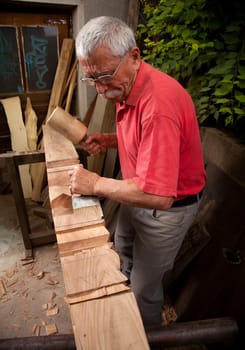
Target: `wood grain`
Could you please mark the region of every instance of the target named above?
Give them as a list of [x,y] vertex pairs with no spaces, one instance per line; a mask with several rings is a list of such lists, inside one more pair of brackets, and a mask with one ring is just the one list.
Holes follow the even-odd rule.
[[78,228],[74,230],[64,231],[60,233],[56,233],[57,240],[60,256],[71,255],[84,249],[92,248],[103,245],[107,243],[109,239],[109,232],[102,223],[97,225],[89,226]]
[[124,350],[128,349],[137,350],[149,350],[149,346],[147,342],[139,312],[137,308],[135,298],[133,292],[127,292],[125,293],[113,295],[98,299],[91,300],[82,303],[70,305],[71,315],[77,350],[93,350],[97,349],[102,350]]
[[128,279],[120,271],[120,263],[118,254],[109,247],[105,245],[105,246],[98,247],[84,250],[72,256],[61,257],[61,261],[67,296],[87,291],[94,290],[114,284],[124,282]]
[[45,132],[44,145],[45,154],[46,162],[48,167],[58,167],[62,165],[68,165],[79,164],[78,155],[74,147],[71,142],[60,133],[54,129],[48,124],[43,126],[43,132]]

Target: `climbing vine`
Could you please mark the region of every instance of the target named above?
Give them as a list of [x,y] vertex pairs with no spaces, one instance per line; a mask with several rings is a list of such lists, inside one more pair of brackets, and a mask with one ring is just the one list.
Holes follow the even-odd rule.
[[175,77],[191,94],[196,106],[198,118],[201,125],[211,118],[216,121],[216,125],[235,130],[245,122],[245,34],[244,1],[198,0],[141,0],[142,14],[137,33],[137,38],[140,43],[143,59],[159,69]]

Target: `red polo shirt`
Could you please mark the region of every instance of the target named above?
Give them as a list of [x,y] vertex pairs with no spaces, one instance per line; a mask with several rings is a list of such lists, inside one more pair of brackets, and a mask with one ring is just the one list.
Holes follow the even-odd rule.
[[122,174],[124,179],[133,178],[138,187],[144,192],[164,196],[172,196],[180,198],[197,193],[204,188],[206,178],[202,153],[202,149],[198,125],[193,102],[186,90],[175,80],[166,74],[155,69],[146,63],[142,62],[134,85],[125,103],[117,105],[117,133],[119,154]]

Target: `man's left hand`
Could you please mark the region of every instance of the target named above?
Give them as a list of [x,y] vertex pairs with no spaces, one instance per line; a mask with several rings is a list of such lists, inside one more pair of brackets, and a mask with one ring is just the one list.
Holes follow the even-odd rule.
[[95,185],[98,180],[99,180],[100,176],[97,174],[93,172],[87,170],[80,166],[78,167],[76,166],[73,171],[69,171],[70,179],[71,193],[74,194],[92,195],[96,195],[95,192]]

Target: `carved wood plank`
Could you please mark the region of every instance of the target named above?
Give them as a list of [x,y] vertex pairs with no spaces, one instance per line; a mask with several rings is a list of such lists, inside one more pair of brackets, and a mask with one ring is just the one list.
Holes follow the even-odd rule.
[[69,230],[77,228],[86,227],[92,225],[100,224],[104,223],[102,216],[102,211],[100,205],[96,205],[87,208],[85,207],[73,210],[66,209],[62,210],[59,209],[54,211],[54,215],[53,216],[55,228],[56,232],[60,232]]
[[69,192],[69,181],[68,172],[70,168],[74,166],[75,157],[72,158],[72,164],[66,164],[70,154],[69,147],[63,147],[68,140],[59,140],[59,146],[64,148],[62,152],[56,147],[57,137],[51,137],[49,128],[44,127],[43,131],[45,143],[46,161],[52,212],[54,223],[59,248],[62,254],[60,256],[66,290],[68,295],[66,299],[70,307],[77,350],[112,350],[119,349],[123,350],[131,348],[135,350],[149,350],[149,348],[137,305],[133,293],[129,292],[125,282],[127,278],[121,273],[119,256],[112,248],[112,244],[108,242],[108,231],[100,228],[105,225],[100,204],[73,210],[71,203],[71,196]]
[[109,239],[109,233],[103,224],[97,224],[99,225],[87,226],[82,228],[78,228],[74,230],[64,231],[60,233],[58,231],[56,234],[59,252],[60,256],[71,255],[84,249],[92,248],[103,245],[107,243]]
[[48,168],[55,167],[73,165],[79,163],[78,155],[74,147],[71,142],[60,133],[54,129],[48,124],[43,126],[43,132],[45,132],[44,145],[45,154],[46,162]]
[[134,295],[132,292],[123,293],[117,294],[76,304],[70,305],[71,315],[77,350],[92,350],[96,349],[103,350],[123,350],[127,349],[140,350],[145,350],[149,348],[144,331],[142,322],[136,303]]
[[66,289],[66,292],[68,296],[88,291],[94,290],[111,285],[119,283],[126,282],[127,280],[126,276],[120,272],[120,263],[118,254],[108,246],[104,245],[104,246],[84,250],[72,256],[61,257],[61,261]]
[[66,296],[65,299],[68,304],[74,304],[99,298],[119,293],[131,291],[129,287],[123,283],[118,283],[120,284],[115,284],[110,286],[104,287],[94,290],[86,292],[80,293],[70,296]]

